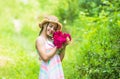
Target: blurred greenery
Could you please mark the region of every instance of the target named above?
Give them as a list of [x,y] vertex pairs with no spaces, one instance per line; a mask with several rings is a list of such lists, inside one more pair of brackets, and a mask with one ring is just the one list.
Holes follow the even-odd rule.
[[120,79],[120,7],[120,0],[45,0],[47,1],[41,0],[3,0],[5,1],[0,0],[0,79],[37,79],[39,74],[40,64],[38,55],[35,48],[35,41],[38,35],[40,30],[38,26],[38,24],[45,15],[49,15],[50,14],[55,15],[59,17],[60,21],[63,25],[63,31],[65,31],[71,34],[72,36],[72,40],[71,45],[67,46],[66,53],[65,57],[62,63],[64,71],[65,77],[65,79]]

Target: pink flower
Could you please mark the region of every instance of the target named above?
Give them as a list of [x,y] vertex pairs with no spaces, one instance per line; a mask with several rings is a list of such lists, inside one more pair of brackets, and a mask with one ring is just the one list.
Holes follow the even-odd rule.
[[68,37],[71,41],[71,37],[70,34],[66,33],[62,33],[61,31],[56,31],[55,33],[54,31],[53,38],[54,41],[53,42],[56,47],[57,45],[57,48],[61,48],[63,44],[67,41],[67,39]]

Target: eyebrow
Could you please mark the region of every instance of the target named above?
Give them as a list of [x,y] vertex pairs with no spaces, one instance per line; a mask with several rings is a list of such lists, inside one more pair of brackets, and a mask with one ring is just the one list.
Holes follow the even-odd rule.
[[55,26],[55,28],[58,28],[58,23],[57,25],[53,24],[50,25]]

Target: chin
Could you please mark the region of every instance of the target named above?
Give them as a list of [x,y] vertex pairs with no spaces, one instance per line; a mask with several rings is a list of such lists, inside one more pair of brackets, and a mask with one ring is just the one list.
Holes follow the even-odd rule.
[[46,33],[48,34],[46,35],[51,37],[53,35],[49,33]]

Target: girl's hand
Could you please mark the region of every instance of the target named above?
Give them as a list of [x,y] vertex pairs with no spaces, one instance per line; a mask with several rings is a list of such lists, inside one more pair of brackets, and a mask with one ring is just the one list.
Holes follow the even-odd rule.
[[70,44],[70,42],[71,42],[69,38],[67,36],[66,41],[63,45],[61,49],[65,48],[66,46]]
[[70,38],[68,36],[66,39],[66,43],[64,44],[68,45],[70,42]]

